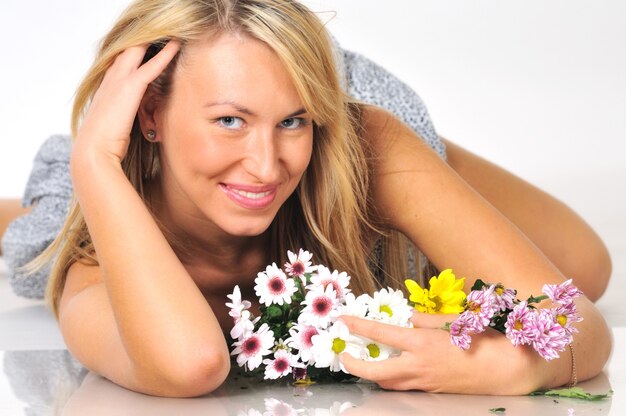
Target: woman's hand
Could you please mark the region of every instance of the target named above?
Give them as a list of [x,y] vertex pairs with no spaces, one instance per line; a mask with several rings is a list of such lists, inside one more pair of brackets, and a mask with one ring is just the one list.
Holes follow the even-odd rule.
[[180,47],[179,42],[172,40],[155,56],[147,62],[141,65],[147,49],[147,45],[131,47],[119,54],[107,71],[94,97],[87,113],[78,132],[74,148],[74,155],[79,154],[86,156],[95,154],[111,158],[118,163],[125,157],[130,140],[130,134],[139,106],[149,84],[160,75],[178,52]]
[[448,331],[441,329],[445,323],[453,321],[456,315],[432,315],[417,313],[411,318],[415,328],[404,328],[349,316],[341,317],[353,334],[360,335],[402,350],[400,355],[383,361],[371,362],[356,359],[347,354],[342,355],[343,364],[351,374],[375,382],[385,389],[396,390],[419,390],[431,392],[508,395],[515,394],[526,394],[542,386],[541,373],[538,369],[541,364],[539,356],[526,347],[513,347],[505,336],[492,329],[473,337],[470,350],[464,351],[451,344]]

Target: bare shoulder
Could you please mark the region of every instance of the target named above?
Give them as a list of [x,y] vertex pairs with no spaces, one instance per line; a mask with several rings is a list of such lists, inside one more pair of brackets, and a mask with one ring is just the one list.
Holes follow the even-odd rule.
[[448,184],[454,184],[457,176],[442,158],[411,129],[393,115],[382,109],[365,105],[362,110],[363,136],[370,148],[372,173],[371,182],[372,200],[382,222],[395,229],[409,235],[415,232],[415,216],[423,216],[429,208],[423,205],[432,198],[438,198],[444,190],[455,189]]

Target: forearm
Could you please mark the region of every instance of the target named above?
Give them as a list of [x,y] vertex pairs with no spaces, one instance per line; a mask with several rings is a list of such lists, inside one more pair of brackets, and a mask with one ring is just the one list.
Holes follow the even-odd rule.
[[93,241],[107,291],[122,342],[131,362],[141,371],[149,371],[153,368],[168,368],[175,360],[171,357],[188,357],[193,361],[227,356],[228,352],[219,324],[206,300],[168,243],[143,202],[115,162],[96,158],[79,157],[73,158],[71,168],[76,193]]

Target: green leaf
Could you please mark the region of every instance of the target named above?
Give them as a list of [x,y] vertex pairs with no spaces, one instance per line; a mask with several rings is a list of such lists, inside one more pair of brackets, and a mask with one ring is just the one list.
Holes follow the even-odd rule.
[[283,310],[279,305],[273,304],[268,307],[267,308],[264,315],[266,315],[268,319],[269,322],[273,322],[277,323],[282,321],[283,315]]
[[536,297],[532,295],[527,299],[527,301],[529,305],[533,303],[539,303],[544,300],[548,299],[548,296],[546,295],[541,295]]
[[489,412],[494,413],[502,413],[506,412],[506,408],[500,407],[498,408],[493,408],[489,409]]
[[477,279],[473,285],[471,289],[471,291],[478,290],[480,290],[485,286],[489,287],[490,285],[486,283],[480,279]]
[[533,396],[537,396],[541,395],[555,397],[559,397],[574,398],[589,401],[596,401],[603,400],[612,396],[613,390],[609,390],[606,394],[593,394],[586,392],[583,388],[579,387],[572,387],[570,388],[554,389],[546,391],[540,391],[534,392],[529,395]]

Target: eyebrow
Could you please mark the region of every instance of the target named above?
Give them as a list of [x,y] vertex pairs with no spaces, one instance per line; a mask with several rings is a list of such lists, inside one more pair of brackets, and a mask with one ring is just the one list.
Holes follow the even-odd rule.
[[[257,116],[253,111],[246,107],[242,106],[237,103],[233,101],[219,101],[217,102],[208,103],[203,106],[206,108],[216,106],[224,105],[228,105],[234,107],[238,112],[252,116]],[[285,119],[295,117],[307,113],[307,111],[305,108],[301,108],[286,116]]]

